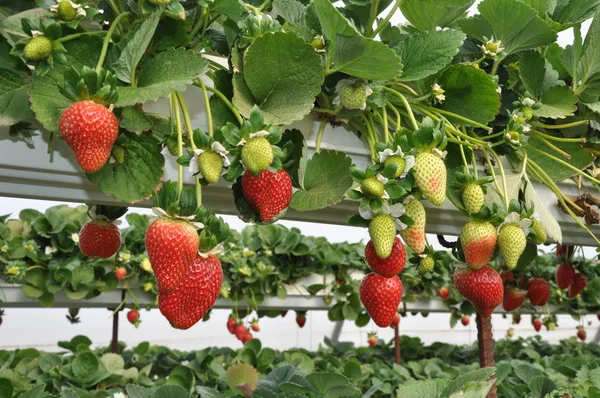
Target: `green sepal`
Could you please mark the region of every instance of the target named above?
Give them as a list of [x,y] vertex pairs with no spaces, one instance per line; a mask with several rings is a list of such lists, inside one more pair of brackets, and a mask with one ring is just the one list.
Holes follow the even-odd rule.
[[94,69],[84,66],[81,72],[72,67],[65,72],[63,85],[59,89],[63,95],[75,102],[83,100],[90,100],[103,105],[107,105],[112,104],[116,101],[118,93],[117,88],[117,77],[106,69],[101,69],[98,74]]
[[88,216],[93,207],[96,216],[102,216],[111,221],[116,220],[126,214],[128,210],[128,207],[119,206],[101,205],[87,204],[88,208]]

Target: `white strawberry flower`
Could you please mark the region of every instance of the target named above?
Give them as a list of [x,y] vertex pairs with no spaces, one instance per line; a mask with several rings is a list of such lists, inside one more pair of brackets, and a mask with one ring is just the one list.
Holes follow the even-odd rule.
[[75,3],[70,0],[57,0],[57,4],[51,6],[51,11],[57,14],[58,14],[59,6],[62,3],[69,3],[73,9],[77,10],[77,16],[81,16],[85,17],[86,16],[86,12],[81,5]]
[[[230,167],[230,161],[228,157],[229,151],[226,150],[220,142],[214,141],[211,146],[211,151],[215,152],[221,156],[223,163],[224,168]],[[188,167],[188,169],[193,175],[198,174],[200,178],[204,178],[199,170],[199,156],[207,150],[200,149],[196,149]]]
[[78,243],[79,243],[79,234],[77,233],[73,233],[72,235],[71,233],[71,238],[73,242]]
[[395,156],[399,156],[405,160],[405,168],[401,175],[397,178],[404,178],[408,173],[415,165],[415,157],[411,155],[404,155],[404,154],[400,146],[398,145],[395,152],[391,149],[387,148],[385,150],[378,153],[379,157],[379,162],[384,163],[390,157]]
[[504,221],[498,228],[498,233],[505,225],[512,224],[517,224],[523,231],[525,235],[529,235],[529,229],[531,226],[532,222],[529,218],[525,218],[521,219],[520,215],[515,212],[510,212],[506,217]]
[[498,85],[496,89],[496,91],[498,94],[502,94],[502,88]]
[[187,366],[191,363],[187,360],[185,360],[181,362],[181,365],[183,366]]
[[382,207],[377,211],[373,211],[369,206],[365,206],[359,207],[359,215],[364,219],[368,220],[373,219],[376,215],[380,213],[389,214],[394,220],[397,230],[402,230],[406,228],[406,224],[402,223],[399,218],[405,213],[405,209],[404,205],[399,203],[392,205],[388,205],[387,203],[383,203]]
[[446,98],[444,92],[445,94],[445,90],[437,83],[436,83],[432,86],[432,90],[431,92],[434,97],[439,103],[443,102]]
[[265,255],[270,256],[272,255],[272,251],[268,249],[265,250]]
[[522,129],[523,132],[527,133],[531,131],[531,129],[530,125],[526,124],[525,124]]
[[[389,180],[380,174],[377,174],[376,176],[377,180],[383,184],[383,185],[387,184],[388,181]],[[363,193],[362,191],[361,184],[359,183],[357,184],[355,184],[355,186],[353,189],[361,193]],[[384,189],[384,192],[382,196],[381,195],[381,199],[389,199],[389,195]]]
[[51,246],[46,246],[44,251],[46,255],[48,255],[52,254],[58,250]]
[[523,106],[527,106],[531,107],[531,106],[535,105],[536,101],[530,98],[524,98],[521,102],[521,103]]
[[120,392],[118,392],[113,395],[113,398],[127,398],[127,397],[124,393]]
[[481,45],[481,47],[485,55],[488,55],[492,57],[495,57],[504,50],[504,47],[502,47],[502,42],[500,41],[488,40],[485,44]]
[[505,138],[507,141],[513,145],[517,146],[520,145],[520,134],[516,131],[510,131],[505,134]]
[[0,251],[5,252],[9,251],[8,250],[8,246],[6,244],[2,244],[4,245],[0,246]]
[[127,252],[120,252],[118,256],[118,260],[122,263],[129,263],[131,259],[131,254]]

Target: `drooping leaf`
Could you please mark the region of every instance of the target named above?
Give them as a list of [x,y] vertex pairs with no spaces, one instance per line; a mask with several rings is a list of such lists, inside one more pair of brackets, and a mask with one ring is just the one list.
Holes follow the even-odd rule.
[[28,92],[30,88],[30,81],[26,74],[6,69],[0,68],[0,126],[10,126],[27,119],[31,118],[33,114],[30,107]]
[[528,154],[529,159],[535,161],[550,177],[554,181],[562,181],[577,174],[575,171],[548,157],[532,150],[527,150],[530,146],[542,151],[558,158],[580,170],[585,170],[594,161],[594,157],[587,148],[582,148],[578,143],[561,143],[560,148],[572,157],[569,159],[562,158],[560,154],[556,154],[549,150],[542,141],[535,140],[530,140],[525,148]]
[[360,36],[345,36],[337,35],[337,44],[334,59],[334,69],[352,76],[372,80],[387,80],[395,78],[400,74],[402,67],[402,61],[388,46],[378,41]]
[[463,14],[474,4],[475,0],[404,0],[401,4],[400,8],[403,14],[412,25],[421,31],[435,31],[436,27],[448,27],[452,22]]
[[597,10],[600,5],[600,0],[570,0],[566,1],[556,1],[557,5],[552,14],[552,20],[562,24],[571,24],[583,22],[593,16],[595,11]]
[[554,119],[564,118],[568,116],[573,116],[575,111],[577,110],[577,98],[571,89],[566,86],[557,86],[549,88],[542,96],[540,100],[542,106],[540,109],[534,110],[534,114],[539,117],[553,118]]
[[[576,90],[576,94],[580,95],[587,90],[595,89],[596,93],[600,88],[600,10],[598,10],[595,15],[583,45],[582,55],[577,65],[577,78],[580,82]],[[567,68],[571,70],[574,68]]]

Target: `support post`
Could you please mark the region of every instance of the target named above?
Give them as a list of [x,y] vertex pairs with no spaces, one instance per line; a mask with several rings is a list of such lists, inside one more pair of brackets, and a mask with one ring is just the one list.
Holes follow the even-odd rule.
[[395,363],[397,364],[401,364],[401,350],[400,343],[399,330],[399,326],[394,327],[394,336],[395,356]]
[[[113,315],[112,339],[111,342],[111,352],[116,354],[117,352],[118,354],[118,342],[119,320],[119,315],[120,311],[116,311]],[[114,311],[114,308],[113,310],[110,311]]]
[[[494,344],[492,328],[491,317],[482,317],[478,312],[476,318],[478,343],[479,351],[479,361],[481,367],[491,367],[495,366],[494,348]],[[487,398],[497,398],[496,384],[494,384],[488,394]]]
[[334,329],[331,336],[331,340],[334,342],[338,342],[342,329],[344,321],[337,321],[334,326]]

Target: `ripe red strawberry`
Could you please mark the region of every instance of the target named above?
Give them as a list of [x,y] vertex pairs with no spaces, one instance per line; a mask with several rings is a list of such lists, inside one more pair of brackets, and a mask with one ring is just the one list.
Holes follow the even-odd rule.
[[288,311],[289,310],[282,310],[280,313],[281,317],[283,318],[287,315]]
[[530,301],[532,305],[537,306],[542,306],[546,304],[550,296],[550,287],[549,283],[545,280],[541,278],[534,278],[529,282],[528,289],[528,296]]
[[577,332],[577,336],[581,341],[585,341],[587,336],[586,330],[581,327],[579,327]]
[[448,287],[443,287],[438,290],[438,294],[441,299],[445,299],[448,298],[450,293]]
[[199,243],[198,233],[192,225],[186,221],[165,217],[160,217],[151,224],[146,233],[145,240],[148,256],[154,272],[159,290],[161,290],[165,293],[171,292],[181,284],[185,277],[191,264],[196,260]]
[[259,324],[257,320],[253,320],[251,323],[251,329],[255,332],[259,332],[260,330],[260,328]]
[[572,259],[574,251],[574,246],[569,245],[565,245],[559,244],[556,249],[556,254],[558,258],[559,256],[559,261],[563,260],[567,262],[568,262]]
[[188,329],[202,319],[205,314],[214,304],[219,295],[223,279],[223,274],[221,264],[216,255],[211,255],[206,258],[199,255],[195,261],[191,264],[183,282],[178,288],[169,293],[159,290],[159,308],[161,312],[169,321],[174,328],[181,329]]
[[597,317],[600,322],[600,314],[597,314]]
[[366,261],[374,272],[384,277],[389,278],[402,272],[405,266],[406,260],[406,251],[404,246],[398,237],[396,237],[393,244],[391,253],[388,257],[384,259],[378,256],[372,241],[368,242],[365,248],[365,255]]
[[587,284],[588,280],[586,276],[580,273],[576,273],[574,277],[574,281],[573,282],[569,288],[569,297],[572,298],[576,296],[582,292],[585,288]]
[[79,246],[82,253],[89,257],[93,257],[108,258],[113,256],[119,249],[121,245],[121,234],[118,227],[109,221],[92,220],[83,225],[79,233]]
[[242,338],[241,340],[243,344],[244,344],[253,339],[253,336],[250,331],[247,330],[245,334]]
[[423,193],[424,197],[428,199],[433,204],[437,206],[441,206],[445,200],[446,196],[447,170],[444,161],[437,155],[432,152],[421,152],[416,156],[414,165],[416,183],[418,187]]
[[504,283],[509,282],[513,282],[514,280],[514,275],[512,271],[504,271],[500,273],[500,275]]
[[557,284],[560,289],[564,289],[572,285],[574,281],[575,275],[575,268],[571,265],[566,263],[562,263],[557,266],[555,273],[555,279]]
[[514,324],[518,324],[516,325],[520,324],[521,318],[522,317],[518,314],[513,314],[512,319],[512,323]]
[[97,171],[104,166],[110,157],[112,148],[117,138],[119,130],[118,120],[111,111],[104,106],[89,100],[73,103],[64,111],[59,120],[59,130],[63,139],[74,152],[78,163],[85,172],[91,173]]
[[127,318],[128,320],[131,324],[135,324],[136,320],[137,322],[139,318],[139,311],[135,309],[131,309],[127,314]]
[[369,346],[374,347],[377,345],[377,337],[375,333],[369,333],[368,336],[368,342]]
[[503,305],[503,309],[508,312],[512,311],[520,307],[523,303],[526,297],[525,292],[517,288],[513,287],[506,287],[504,291]]
[[374,273],[370,273],[363,278],[360,287],[360,300],[375,323],[380,327],[388,327],[391,323],[397,311],[402,295],[402,283],[399,277],[386,278]]
[[468,326],[470,322],[470,317],[468,315],[464,315],[461,319],[461,322],[463,326]]
[[115,276],[118,281],[120,281],[127,276],[127,270],[124,268],[120,267],[115,270]]
[[395,328],[398,327],[400,322],[401,318],[399,313],[396,313],[394,316],[390,325],[391,328]]
[[454,274],[454,282],[457,289],[464,297],[472,303],[479,314],[483,317],[489,317],[497,306],[503,301],[503,293],[504,293],[502,280],[498,272],[489,266],[485,266],[477,270],[473,270],[463,265],[456,267]]
[[413,197],[405,205],[405,215],[409,216],[415,223],[402,230],[400,233],[406,244],[415,254],[421,254],[425,249],[426,244],[425,241],[425,233],[426,215],[425,210],[420,201]]
[[243,194],[249,205],[259,214],[261,221],[265,222],[269,221],[288,208],[292,195],[292,183],[289,174],[283,169],[276,173],[273,173],[267,170],[262,171],[258,177],[253,177],[248,169],[242,176],[241,183]]
[[497,237],[496,230],[492,224],[488,222],[478,221],[470,221],[461,229],[460,239],[466,262],[471,268],[476,269],[483,267],[491,260],[496,245]]
[[244,337],[248,331],[246,327],[242,324],[241,323],[235,326],[234,333],[237,339],[241,341]]
[[229,317],[227,321],[227,328],[229,332],[229,333],[233,334],[235,333],[236,319],[233,317]]
[[306,314],[302,312],[299,312],[296,317],[296,321],[297,325],[301,328],[303,328],[306,322]]
[[543,324],[541,320],[538,318],[536,319],[534,319],[532,323],[536,332],[539,332],[541,329]]

